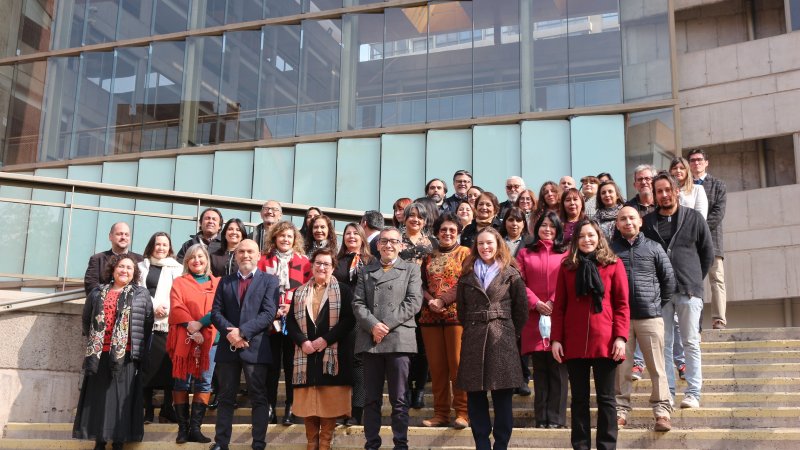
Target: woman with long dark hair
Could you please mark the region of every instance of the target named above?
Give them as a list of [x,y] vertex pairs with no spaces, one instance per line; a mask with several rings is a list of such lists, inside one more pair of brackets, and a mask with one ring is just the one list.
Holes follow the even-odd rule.
[[323,214],[313,218],[310,223],[309,240],[305,242],[305,251],[306,255],[313,254],[313,252],[321,248],[329,248],[335,255],[338,249],[337,244],[337,239],[332,220],[327,216]]
[[628,283],[624,265],[611,250],[596,221],[584,221],[579,223],[570,244],[569,252],[563,262],[557,281],[555,302],[552,314],[551,351],[555,361],[566,363],[571,387],[571,440],[573,448],[587,449],[591,447],[590,413],[589,409],[590,389],[590,370],[594,377],[598,411],[596,444],[598,449],[616,449],[618,427],[616,419],[615,378],[616,367],[625,357],[625,350],[629,329]]
[[576,225],[581,221],[586,220],[585,206],[585,202],[580,192],[575,188],[571,188],[564,191],[561,197],[559,205],[560,207],[559,214],[563,225],[564,241],[569,242],[574,232]]
[[211,269],[214,276],[220,277],[237,273],[238,267],[234,255],[236,246],[243,240],[249,238],[244,224],[239,218],[232,218],[227,221],[220,234],[222,245],[218,250],[210,254],[211,260]]

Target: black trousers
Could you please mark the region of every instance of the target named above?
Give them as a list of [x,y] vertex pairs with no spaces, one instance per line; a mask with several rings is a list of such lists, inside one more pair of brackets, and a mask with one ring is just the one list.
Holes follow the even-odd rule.
[[278,385],[281,373],[281,365],[283,368],[286,396],[285,405],[290,406],[293,402],[293,395],[292,376],[293,368],[294,344],[289,337],[280,333],[268,335],[273,363],[269,369],[267,389],[267,397],[270,405],[277,406]]
[[252,407],[252,449],[266,449],[266,436],[269,417],[269,405],[267,401],[266,390],[267,377],[269,365],[265,364],[251,364],[239,361],[237,362],[218,362],[215,369],[220,387],[217,396],[219,403],[217,414],[215,433],[215,442],[224,448],[228,448],[231,438],[235,399],[239,389],[241,373],[244,372],[245,379]]
[[568,393],[568,375],[566,365],[558,363],[549,351],[537,351],[530,355],[533,365],[534,397],[534,409],[536,422],[543,422],[562,426],[566,426],[566,408]]
[[614,361],[608,358],[597,358],[593,359],[574,359],[566,361],[572,394],[571,415],[571,442],[574,449],[579,450],[590,450],[591,443],[590,410],[589,406],[590,394],[590,367],[594,375],[598,412],[597,425],[596,446],[598,450],[607,450],[616,449],[618,429],[616,418],[615,386],[614,382],[617,365]]
[[[514,389],[491,390],[492,401],[494,409],[494,425],[490,420],[488,399],[486,391],[467,392],[467,404],[470,423],[476,450],[504,450],[508,448],[513,428],[513,413],[512,404]],[[492,434],[494,438],[494,447],[492,447],[489,438]]]
[[417,349],[417,353],[410,355],[409,384],[410,388],[420,390],[424,389],[428,378],[428,372],[429,368],[421,332],[421,329],[418,324],[415,330]]
[[365,394],[366,398],[363,414],[364,433],[366,438],[365,449],[380,449],[382,441],[380,436],[381,422],[381,414],[384,380],[388,380],[388,390],[389,400],[392,407],[391,421],[394,449],[399,450],[408,449],[408,442],[407,435],[409,420],[408,410],[409,406],[406,400],[406,395],[410,361],[410,355],[405,353],[395,353],[377,354],[365,352],[361,354],[363,362],[365,383]]

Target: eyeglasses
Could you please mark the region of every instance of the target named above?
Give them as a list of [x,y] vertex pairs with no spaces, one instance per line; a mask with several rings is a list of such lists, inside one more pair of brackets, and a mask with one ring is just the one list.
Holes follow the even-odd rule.
[[457,235],[458,233],[458,229],[456,228],[447,228],[443,227],[439,229],[439,234],[448,234]]
[[462,179],[460,180],[454,180],[454,184],[468,184],[472,181],[468,179]]
[[319,268],[326,269],[328,269],[332,267],[332,264],[328,262],[318,261],[314,261],[313,265]]
[[281,212],[281,208],[279,207],[263,207],[262,210],[264,212],[271,212],[276,213]]
[[378,242],[382,245],[385,245],[390,244],[394,246],[401,244],[401,240],[395,239],[380,238]]
[[506,185],[506,187],[507,190],[515,189],[519,189],[523,186],[519,184],[510,184]]
[[639,177],[641,178],[636,178],[635,182],[641,182],[643,181],[650,182],[654,179],[651,177]]
[[517,200],[521,203],[523,202],[527,202],[529,203],[533,201],[530,197],[521,197]]

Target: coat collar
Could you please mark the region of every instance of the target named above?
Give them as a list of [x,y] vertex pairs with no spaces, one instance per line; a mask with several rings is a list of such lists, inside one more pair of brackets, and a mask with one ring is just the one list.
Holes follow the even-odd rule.
[[387,282],[400,277],[402,272],[409,269],[411,263],[409,263],[399,257],[398,256],[391,270],[384,272],[379,258],[374,259],[372,262],[365,267],[365,272],[377,282]]
[[507,285],[507,282],[513,275],[516,270],[510,267],[505,267],[492,281],[485,291],[483,287],[474,271],[472,271],[466,276],[461,278],[461,279],[465,285],[473,287],[486,295],[489,300],[495,297],[504,289],[503,286]]

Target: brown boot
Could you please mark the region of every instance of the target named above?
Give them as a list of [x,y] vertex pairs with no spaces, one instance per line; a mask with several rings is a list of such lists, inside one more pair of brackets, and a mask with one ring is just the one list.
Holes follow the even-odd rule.
[[307,450],[320,450],[320,418],[315,416],[309,416],[304,419],[306,433],[307,439]]
[[336,425],[336,418],[320,418],[319,450],[330,450],[332,447],[332,442]]

